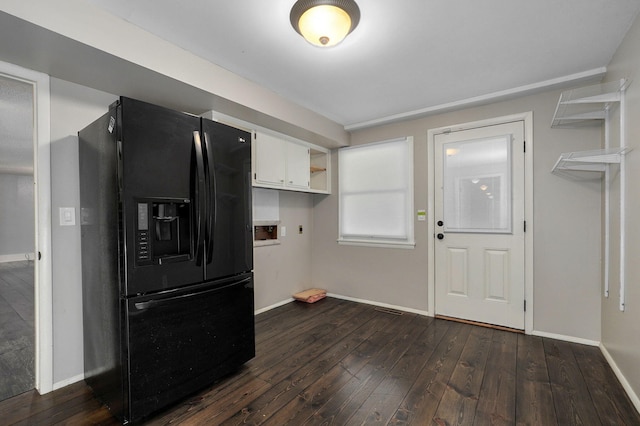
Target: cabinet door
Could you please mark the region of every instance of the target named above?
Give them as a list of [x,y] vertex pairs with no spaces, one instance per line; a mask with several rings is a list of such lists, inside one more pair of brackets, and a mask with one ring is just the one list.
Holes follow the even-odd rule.
[[285,180],[285,141],[264,133],[256,134],[255,145],[255,151],[256,155],[255,162],[255,181],[258,183],[267,184],[271,186],[284,186]]
[[292,143],[287,143],[286,153],[287,151],[287,167],[286,186],[297,188],[308,189],[310,185],[310,159],[309,148],[305,146]]

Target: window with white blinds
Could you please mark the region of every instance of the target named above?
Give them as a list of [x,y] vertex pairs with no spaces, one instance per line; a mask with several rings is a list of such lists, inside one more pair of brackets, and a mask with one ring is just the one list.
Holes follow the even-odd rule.
[[339,149],[338,155],[339,169],[339,243],[363,245],[410,248],[414,246],[413,213],[413,137],[405,138]]

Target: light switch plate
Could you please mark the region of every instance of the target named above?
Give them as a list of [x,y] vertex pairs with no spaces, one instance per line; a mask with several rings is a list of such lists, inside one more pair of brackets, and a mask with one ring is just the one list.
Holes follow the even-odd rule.
[[60,226],[75,226],[76,222],[75,221],[75,207],[59,207],[60,222]]

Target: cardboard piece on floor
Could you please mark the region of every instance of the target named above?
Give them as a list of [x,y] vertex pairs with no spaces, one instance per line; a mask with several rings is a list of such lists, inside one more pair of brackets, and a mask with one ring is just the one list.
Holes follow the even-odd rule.
[[296,300],[308,303],[313,303],[326,297],[326,290],[320,289],[311,289],[301,292],[297,293],[292,296]]

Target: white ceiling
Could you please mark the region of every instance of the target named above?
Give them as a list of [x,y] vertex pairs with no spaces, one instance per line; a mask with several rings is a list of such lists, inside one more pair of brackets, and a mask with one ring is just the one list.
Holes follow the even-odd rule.
[[88,0],[94,4],[156,35],[350,128],[396,116],[403,116],[476,97],[490,97],[494,94],[565,80],[580,75],[598,74],[608,63],[640,9],[639,0],[357,0],[361,11],[360,25],[342,44],[326,50],[307,44],[289,24],[289,11],[295,0]]

